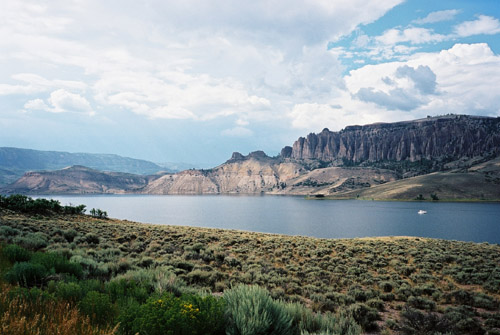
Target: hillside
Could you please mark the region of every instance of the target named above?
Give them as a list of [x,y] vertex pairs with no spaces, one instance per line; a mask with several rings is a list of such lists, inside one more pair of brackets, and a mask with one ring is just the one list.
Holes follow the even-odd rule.
[[104,172],[81,166],[73,166],[62,170],[52,171],[29,172],[8,187],[2,189],[2,193],[20,193],[43,194],[107,194],[105,193],[117,194],[137,191],[146,185],[151,177],[117,172]]
[[421,195],[427,200],[432,200],[431,194],[436,194],[440,200],[500,200],[500,157],[486,162],[475,165],[473,167],[461,169],[456,169],[446,172],[437,172],[405,179],[394,181],[381,185],[374,185],[373,187],[331,195],[332,198],[355,198],[381,200],[413,200]]
[[[111,301],[101,311],[103,315],[91,316],[94,320],[98,317],[111,328],[128,316],[130,321],[119,326],[130,327],[132,314],[127,314],[127,306],[144,304],[149,296],[167,300],[164,292],[172,292],[177,295],[211,291],[217,297],[228,298],[232,289],[239,284],[256,285],[268,291],[272,298],[307,306],[309,312],[302,307],[299,316],[312,311],[322,313],[313,318],[317,321],[320,316],[328,318],[336,324],[338,315],[351,316],[362,326],[364,334],[400,334],[406,329],[414,330],[405,334],[497,334],[500,329],[500,273],[497,268],[500,261],[500,246],[494,245],[410,237],[398,237],[351,239],[322,239],[227,230],[164,225],[151,225],[111,219],[98,219],[82,215],[31,215],[0,209],[0,241],[46,252],[60,252],[73,264],[78,264],[84,270],[79,280],[47,274],[56,281],[32,290],[41,289],[59,302],[76,301],[80,307],[86,296],[95,297],[94,287],[101,293],[99,301]],[[359,330],[355,332],[328,332],[336,334],[360,334]],[[308,329],[310,333],[328,333],[318,329]]]
[[130,173],[144,175],[152,174],[166,169],[152,162],[109,154],[70,153],[66,152],[50,151],[44,151],[6,147],[0,147],[0,186],[9,184],[22,176],[25,172],[45,170],[57,170],[75,165],[85,166],[97,170]]

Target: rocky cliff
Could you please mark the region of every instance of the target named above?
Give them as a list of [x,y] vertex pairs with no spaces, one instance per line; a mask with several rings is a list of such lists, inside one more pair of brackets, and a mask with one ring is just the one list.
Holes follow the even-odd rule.
[[407,161],[414,162],[422,159],[431,160],[454,160],[463,158],[482,157],[489,155],[496,156],[500,154],[500,118],[494,118],[459,115],[447,115],[449,116],[433,117],[406,122],[388,123],[381,123],[362,126],[349,126],[338,132],[333,132],[325,129],[319,134],[310,134],[306,137],[301,137],[294,143],[292,148],[286,146],[281,153],[283,157],[297,160],[314,159],[325,161],[353,162],[355,163],[385,161]]
[[255,151],[246,156],[236,152],[232,156],[226,163],[212,169],[206,170],[188,170],[174,174],[167,174],[152,181],[142,190],[143,193],[154,194],[206,194],[229,193],[237,193],[252,194],[264,192],[269,192],[277,188],[288,180],[296,177],[303,173],[303,167],[299,164],[291,162],[283,162],[277,159],[269,157],[262,151]]

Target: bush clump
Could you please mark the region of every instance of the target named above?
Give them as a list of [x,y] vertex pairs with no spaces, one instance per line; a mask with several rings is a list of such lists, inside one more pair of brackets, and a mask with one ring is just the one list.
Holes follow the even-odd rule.
[[5,274],[5,278],[9,283],[14,285],[17,284],[26,287],[40,286],[43,282],[43,280],[47,275],[47,270],[43,265],[39,264],[35,264],[28,262],[19,262],[15,263],[11,270],[10,270]]
[[162,335],[166,334],[173,335],[220,335],[224,334],[224,300],[210,296],[203,297],[194,295],[184,295],[180,297],[176,297],[171,293],[167,293],[157,297],[150,297],[144,305],[131,304],[119,317],[121,331],[126,335],[133,335],[138,333],[152,335]]
[[273,300],[268,291],[255,285],[249,286],[240,285],[225,292],[224,297],[227,305],[226,310],[226,317],[227,321],[226,330],[226,334],[231,335],[252,335],[256,334],[267,335],[286,335],[292,333],[292,316],[283,304]]
[[2,252],[3,256],[7,258],[11,263],[20,262],[26,262],[30,260],[31,258],[31,252],[17,245],[8,245],[4,247],[3,246]]

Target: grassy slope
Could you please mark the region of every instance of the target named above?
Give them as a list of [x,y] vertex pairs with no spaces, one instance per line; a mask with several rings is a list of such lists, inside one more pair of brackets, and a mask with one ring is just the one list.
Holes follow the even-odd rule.
[[427,199],[431,199],[430,194],[437,194],[441,200],[477,200],[500,201],[500,157],[496,159],[483,163],[468,169],[449,171],[451,172],[438,172],[420,176],[390,182],[380,185],[376,185],[366,189],[350,191],[336,195],[332,195],[331,198],[359,198],[363,199],[386,200],[412,200],[421,194]]
[[[64,216],[52,217],[30,216],[4,211],[0,213],[0,224],[17,228],[25,237],[36,232],[46,234],[49,243],[46,250],[64,251],[90,258],[110,270],[109,276],[144,267],[168,266],[191,286],[206,288],[213,292],[219,292],[237,283],[252,283],[268,288],[274,297],[300,301],[319,311],[333,310],[345,308],[355,302],[377,305],[383,320],[398,319],[402,309],[416,295],[437,306],[436,311],[443,312],[446,307],[469,303],[483,321],[494,312],[498,315],[498,300],[500,296],[500,246],[492,245],[407,237],[396,237],[365,239],[337,239],[333,240],[192,227],[151,225],[115,220],[99,220],[84,216]],[[63,231],[73,228],[78,233],[72,244],[65,240]],[[492,303],[488,310],[482,305],[475,305],[475,296]],[[99,236],[99,244],[87,243],[88,234]],[[457,292],[464,292],[471,300],[466,302],[456,299]],[[379,321],[381,328],[385,327],[384,321]]]

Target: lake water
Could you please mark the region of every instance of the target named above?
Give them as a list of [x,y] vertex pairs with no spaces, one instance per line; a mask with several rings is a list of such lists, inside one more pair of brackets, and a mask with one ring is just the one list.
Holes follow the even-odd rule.
[[[454,240],[495,243],[500,244],[500,203],[390,202],[363,201],[353,200],[307,200],[302,197],[284,196],[226,196],[220,195],[184,196],[112,195],[102,196],[45,196],[58,200],[63,204],[87,204],[87,213],[92,208],[98,208],[106,211],[110,217],[148,223],[232,229],[292,235],[300,235],[327,238],[346,238],[378,236],[413,236],[439,238]],[[427,210],[427,214],[423,215],[416,214],[421,209]]]

